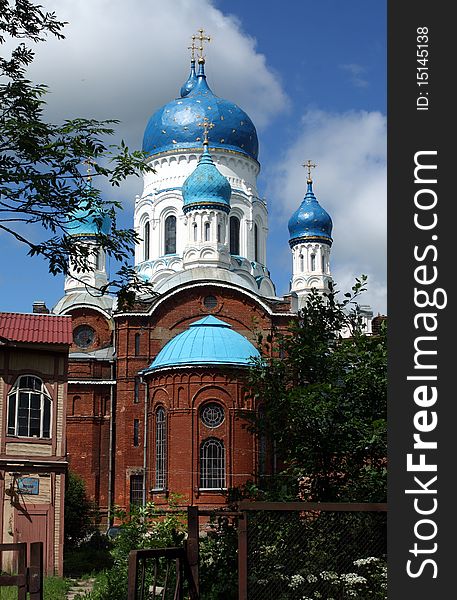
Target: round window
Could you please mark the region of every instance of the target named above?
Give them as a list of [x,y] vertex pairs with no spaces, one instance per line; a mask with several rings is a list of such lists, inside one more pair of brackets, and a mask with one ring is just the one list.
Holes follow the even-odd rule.
[[210,310],[215,309],[218,303],[217,298],[212,295],[211,295],[204,297],[203,303],[206,308]]
[[224,420],[224,411],[222,407],[218,404],[214,403],[209,403],[204,406],[201,410],[201,419],[204,425],[210,428],[215,428],[222,424]]
[[73,339],[76,345],[81,348],[85,349],[89,347],[94,343],[95,339],[95,332],[93,328],[87,325],[80,325],[74,329],[73,334]]

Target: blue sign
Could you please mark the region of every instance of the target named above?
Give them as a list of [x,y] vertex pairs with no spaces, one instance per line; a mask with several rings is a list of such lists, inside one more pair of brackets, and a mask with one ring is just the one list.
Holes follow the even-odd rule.
[[33,495],[39,495],[39,479],[30,477],[24,477],[17,480],[18,489],[22,494]]

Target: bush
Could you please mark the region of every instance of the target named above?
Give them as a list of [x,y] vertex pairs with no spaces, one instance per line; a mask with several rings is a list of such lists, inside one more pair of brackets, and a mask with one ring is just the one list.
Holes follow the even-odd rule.
[[185,537],[186,521],[184,512],[177,512],[177,496],[172,496],[169,502],[169,508],[172,512],[165,514],[155,508],[151,502],[142,507],[132,507],[129,513],[120,509],[115,510],[115,515],[121,522],[119,532],[113,540],[110,552],[113,566],[99,574],[96,578],[93,591],[85,596],[85,600],[126,600],[128,591],[128,557],[131,550],[136,549],[171,547],[181,546]]
[[200,539],[200,596],[206,600],[238,600],[238,560],[237,553],[238,537],[236,525],[227,517],[218,517],[216,521],[209,522],[211,527],[206,536]]

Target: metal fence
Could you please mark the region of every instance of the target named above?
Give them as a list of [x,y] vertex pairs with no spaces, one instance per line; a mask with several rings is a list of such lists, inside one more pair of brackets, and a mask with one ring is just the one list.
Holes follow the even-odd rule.
[[387,507],[383,504],[242,503],[238,506],[244,517],[239,522],[239,600],[335,600],[353,598],[383,600],[386,596],[386,535]]

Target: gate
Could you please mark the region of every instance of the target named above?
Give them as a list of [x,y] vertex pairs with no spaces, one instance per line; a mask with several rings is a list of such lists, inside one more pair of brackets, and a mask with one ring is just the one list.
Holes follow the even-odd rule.
[[314,600],[320,598],[338,598],[350,596],[380,600],[386,598],[387,516],[387,504],[297,503],[242,502],[237,507],[244,517],[239,519],[238,538],[238,552],[239,600]]
[[164,600],[199,600],[198,590],[191,571],[185,548],[157,548],[155,549],[144,549],[131,551],[129,556],[128,573],[128,600],[145,600],[149,598]]
[[27,543],[0,544],[0,566],[3,552],[9,551],[17,552],[17,574],[13,575],[0,575],[0,587],[13,586],[18,587],[18,600],[26,600],[28,593],[30,600],[43,600],[43,542],[31,542],[30,547],[29,564],[27,565]]

